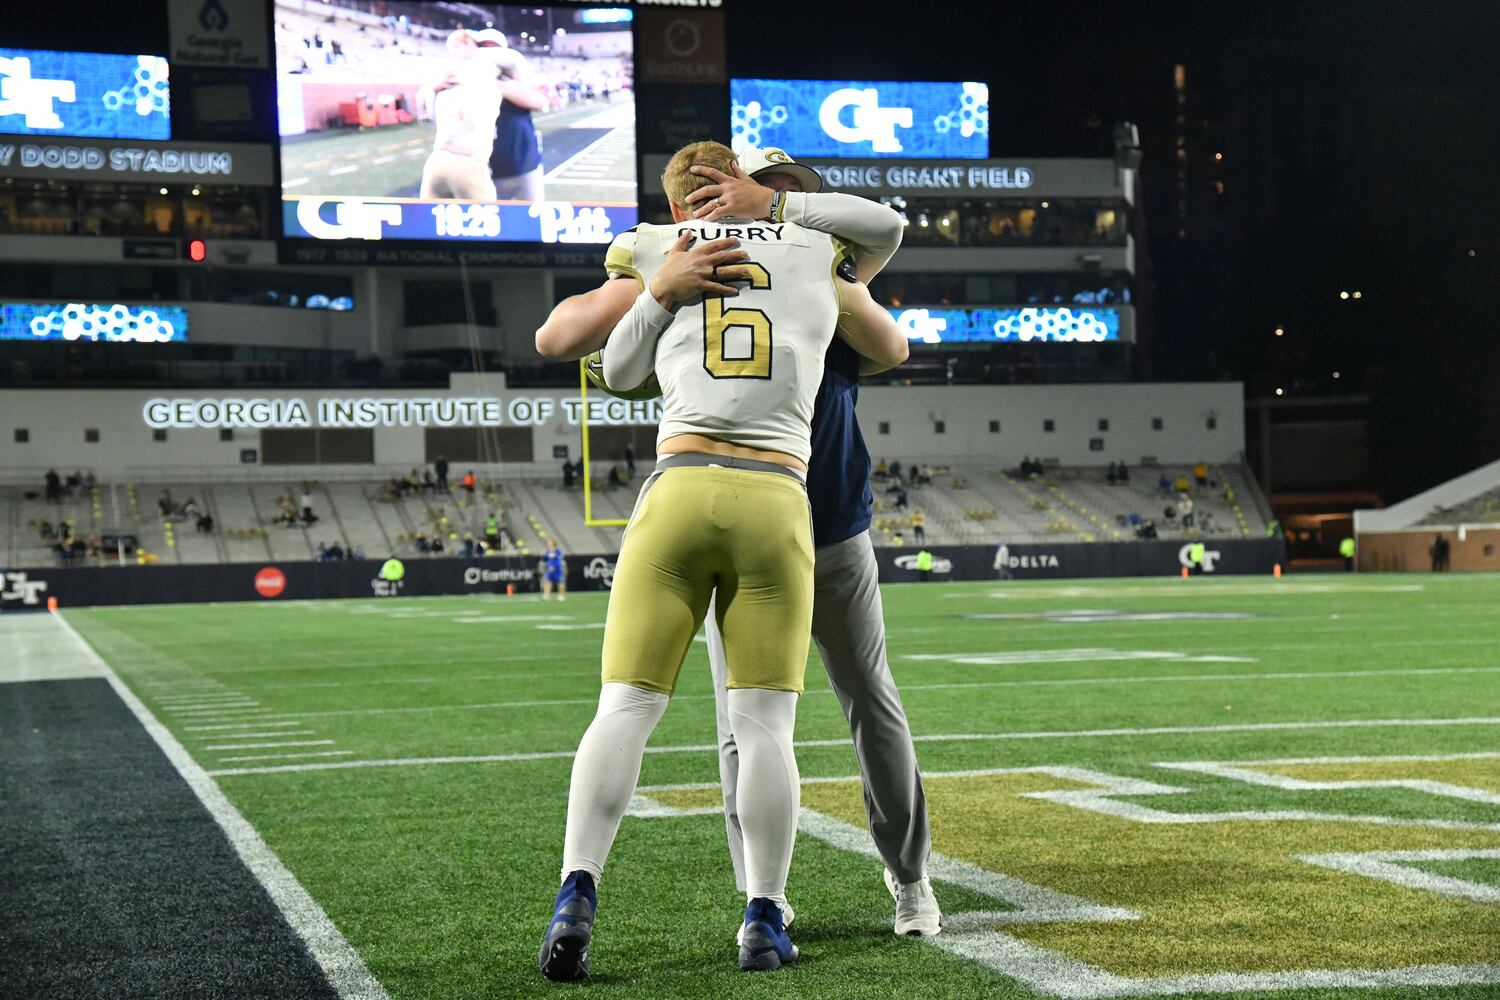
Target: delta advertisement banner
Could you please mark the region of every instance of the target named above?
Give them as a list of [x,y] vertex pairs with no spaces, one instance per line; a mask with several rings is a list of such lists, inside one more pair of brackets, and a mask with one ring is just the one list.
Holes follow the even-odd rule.
[[[393,581],[381,577],[382,560],[221,564],[196,566],[148,566],[20,569],[0,572],[0,608],[6,610],[44,610],[53,598],[63,607],[239,601],[267,602],[318,599],[384,599],[405,596],[534,594],[541,589],[536,558],[515,556],[483,559],[415,558],[405,561],[403,578]],[[997,568],[998,549],[987,546],[935,546],[932,572],[926,578],[917,568],[919,547],[876,548],[881,583],[1147,576],[1178,576],[1189,563],[1187,543],[1175,540],[1152,542],[1038,544],[1008,546]],[[1270,574],[1276,564],[1285,565],[1284,543],[1279,539],[1207,541],[1203,570],[1206,575]],[[618,553],[567,556],[567,584],[570,591],[598,591],[612,588]]]

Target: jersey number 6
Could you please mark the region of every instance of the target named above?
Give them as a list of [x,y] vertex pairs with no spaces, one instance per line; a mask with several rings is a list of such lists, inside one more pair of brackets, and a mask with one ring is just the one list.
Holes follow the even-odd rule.
[[[713,378],[771,379],[772,321],[762,310],[748,308],[725,308],[722,296],[706,295],[703,300],[704,318],[704,367]],[[727,332],[736,326],[750,330],[750,351],[747,357],[728,358],[725,354]],[[749,288],[757,290],[770,290],[772,277],[761,264],[748,262],[735,266],[745,268],[749,274]]]

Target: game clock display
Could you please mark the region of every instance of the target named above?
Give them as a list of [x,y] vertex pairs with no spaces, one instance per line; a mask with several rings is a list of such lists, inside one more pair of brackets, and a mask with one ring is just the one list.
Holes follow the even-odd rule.
[[299,0],[277,0],[274,6],[283,232],[287,238],[326,241],[458,241],[530,244],[606,244],[638,221],[635,140],[633,12],[627,8],[422,4],[393,5],[360,0],[307,12]]

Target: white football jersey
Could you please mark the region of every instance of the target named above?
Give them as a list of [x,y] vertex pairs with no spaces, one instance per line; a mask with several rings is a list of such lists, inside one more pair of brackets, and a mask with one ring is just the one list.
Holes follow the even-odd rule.
[[835,273],[851,254],[836,237],[790,223],[722,221],[691,221],[668,225],[641,225],[615,239],[607,254],[606,268],[612,275],[635,277],[647,286],[684,228],[693,230],[701,242],[736,236],[751,261],[752,277],[736,297],[706,296],[680,306],[656,346],[655,371],[663,392],[663,414],[657,444],[678,434],[691,433],[794,456],[805,462],[810,458],[810,427],[816,394],[822,379],[825,355],[840,312]]

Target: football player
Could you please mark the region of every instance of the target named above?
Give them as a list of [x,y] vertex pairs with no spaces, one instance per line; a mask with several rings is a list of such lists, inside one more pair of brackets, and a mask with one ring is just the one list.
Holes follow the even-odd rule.
[[[694,143],[675,154],[663,177],[675,225],[639,227],[615,240],[605,260],[612,277],[600,298],[621,297],[608,286],[625,284],[635,299],[608,337],[601,360],[608,383],[635,386],[655,374],[664,396],[657,469],[643,488],[620,551],[606,622],[600,706],[574,757],[561,888],[539,958],[542,973],[558,981],[586,977],[598,878],[639,774],[645,741],[664,711],[683,659],[714,592],[728,661],[726,705],[741,756],[735,791],[744,846],[746,896],[739,962],[744,970],[772,970],[798,957],[782,919],[800,792],[791,739],[812,617],[813,545],[805,486],[812,411],[827,346],[836,333],[874,363],[892,366],[907,356],[906,338],[856,278],[852,257],[841,241],[791,222],[757,224],[690,220],[687,196],[708,179],[692,172],[694,164],[729,171],[734,153],[719,143]],[[730,239],[752,248],[690,253],[692,243],[722,244]]]
[[[927,936],[940,932],[941,914],[925,872],[930,840],[925,795],[907,720],[888,667],[877,568],[868,531],[871,521],[870,460],[855,414],[859,375],[872,373],[875,367],[836,338],[830,345],[815,406],[808,484],[816,549],[813,633],[833,689],[850,724],[863,780],[871,834],[886,866],[886,883],[896,900],[896,933]],[[688,195],[698,217],[714,221],[726,215],[768,219],[775,207],[783,217],[848,238],[858,252],[857,275],[866,282],[883,268],[900,244],[904,223],[895,212],[861,197],[818,192],[822,179],[777,149],[745,150],[730,175],[701,165],[692,169],[713,182]],[[743,843],[734,793],[737,783],[738,749],[723,696],[728,668],[713,616],[709,616],[707,638],[716,687],[721,779],[725,798],[727,831],[738,887],[744,889]],[[599,342],[615,315],[583,296],[559,306],[559,313],[571,306],[570,326],[539,331],[538,342],[567,360]],[[774,192],[784,192],[777,206]]]

